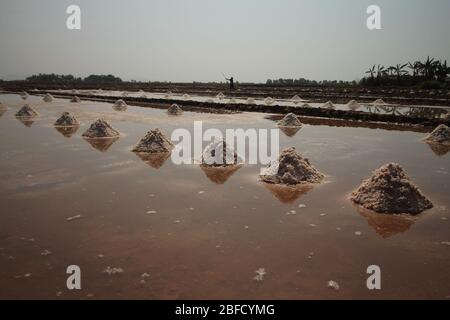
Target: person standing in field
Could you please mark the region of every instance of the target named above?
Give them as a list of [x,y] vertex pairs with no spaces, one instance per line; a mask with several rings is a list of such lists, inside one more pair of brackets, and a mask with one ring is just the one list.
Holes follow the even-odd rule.
[[227,78],[225,77],[226,80],[229,81],[230,85],[230,90],[234,90],[235,89],[234,84],[234,79],[233,77]]

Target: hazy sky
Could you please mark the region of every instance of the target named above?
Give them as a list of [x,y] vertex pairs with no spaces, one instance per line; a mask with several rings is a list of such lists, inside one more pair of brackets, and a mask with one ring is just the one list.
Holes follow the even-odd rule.
[[[0,79],[19,79],[35,73],[60,73],[84,76],[91,74],[114,74],[127,80],[208,81],[222,81],[221,72],[232,75],[239,81],[264,81],[268,78],[295,78],[355,80],[361,77],[370,65],[378,63],[387,65],[431,56],[450,60],[450,0],[237,0],[0,0]],[[370,31],[366,28],[366,8],[371,4],[378,4],[382,10],[382,30]],[[71,3],[81,6],[81,31],[66,29],[66,9]]]

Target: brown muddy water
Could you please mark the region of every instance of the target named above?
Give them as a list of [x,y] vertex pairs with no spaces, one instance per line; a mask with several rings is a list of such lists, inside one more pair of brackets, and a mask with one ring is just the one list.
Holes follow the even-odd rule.
[[[425,298],[448,299],[450,295],[450,178],[450,154],[445,150],[433,150],[420,140],[426,133],[365,128],[306,125],[297,132],[280,133],[280,147],[295,146],[318,169],[327,174],[326,183],[294,194],[287,194],[258,182],[259,165],[244,165],[227,179],[219,178],[195,165],[175,165],[169,159],[152,167],[129,150],[149,130],[158,127],[170,137],[172,130],[180,127],[192,130],[194,120],[202,120],[205,128],[276,128],[275,123],[260,114],[217,115],[186,112],[180,117],[169,117],[164,110],[129,106],[126,112],[114,111],[111,104],[91,102],[71,103],[60,98],[46,104],[41,97],[30,96],[27,101],[41,114],[32,121],[20,121],[13,115],[25,102],[16,95],[0,95],[0,102],[10,107],[0,118],[0,298],[77,299],[338,299],[366,298],[370,299]],[[413,219],[395,216],[381,216],[359,210],[347,200],[348,194],[375,169],[390,161],[399,162],[436,206]],[[123,134],[113,143],[90,145],[80,135],[101,115]],[[80,128],[59,132],[52,125],[64,110],[74,112],[81,122]],[[66,287],[68,265],[80,265],[82,276],[82,290],[69,291]],[[366,286],[368,265],[380,265],[382,290],[369,291]],[[267,273],[262,281],[254,281],[255,271],[263,267]],[[123,273],[109,275],[103,271],[108,267],[123,268]],[[326,287],[330,279],[340,284],[339,292]],[[80,214],[80,219],[66,220]]]

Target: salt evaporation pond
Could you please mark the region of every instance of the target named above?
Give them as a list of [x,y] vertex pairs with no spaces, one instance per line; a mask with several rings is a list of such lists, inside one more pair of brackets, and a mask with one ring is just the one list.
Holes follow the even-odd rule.
[[[359,102],[358,108],[356,105],[340,104],[332,102],[332,108],[327,104],[301,99],[294,99],[295,97],[288,99],[274,99],[269,97],[259,98],[234,97],[230,102],[230,97],[222,97],[220,94],[216,95],[190,95],[187,97],[182,93],[173,94],[171,92],[169,96],[166,92],[145,92],[146,98],[155,99],[166,99],[177,100],[181,103],[186,100],[193,101],[226,104],[234,103],[235,104],[251,104],[263,106],[274,105],[296,107],[301,108],[304,104],[310,107],[340,110],[349,110],[380,114],[386,114],[414,116],[428,118],[443,118],[450,111],[450,107],[441,107],[422,105],[424,106],[395,105],[391,104],[379,104],[376,100],[367,103]],[[102,98],[115,97],[127,97],[140,98],[143,92],[129,92],[109,90],[78,90],[76,94],[87,95],[94,95]],[[68,93],[73,94],[72,90],[55,90],[50,92],[55,94],[62,93]]]
[[[207,299],[412,298],[446,298],[450,293],[450,178],[450,152],[435,153],[422,139],[427,133],[350,127],[335,127],[304,122],[304,126],[290,137],[280,131],[280,148],[294,147],[326,175],[324,183],[286,197],[282,189],[266,186],[258,180],[260,166],[244,165],[220,184],[197,165],[174,165],[169,157],[153,168],[130,150],[149,130],[157,128],[169,136],[175,128],[182,127],[192,131],[193,121],[202,120],[205,128],[277,128],[277,123],[258,113],[225,115],[185,112],[179,117],[169,117],[165,110],[130,106],[123,112],[114,111],[111,103],[83,101],[75,104],[57,97],[49,104],[37,96],[29,96],[26,102],[40,113],[28,127],[13,116],[25,104],[20,95],[0,95],[0,101],[9,107],[0,118],[0,298],[86,298]],[[347,197],[375,169],[388,162],[399,163],[434,204],[434,208],[414,218],[375,215],[355,207]],[[103,118],[122,134],[106,148],[88,143],[80,136],[97,118]],[[82,125],[69,136],[59,132],[52,124],[65,111],[74,113]],[[82,268],[83,291],[66,290],[66,267],[74,263]],[[366,287],[366,268],[374,263],[382,268],[382,291],[369,291]],[[254,281],[255,270],[265,270],[263,281]],[[329,279],[339,283],[339,292],[326,287]],[[105,273],[105,270],[121,270],[120,273]]]

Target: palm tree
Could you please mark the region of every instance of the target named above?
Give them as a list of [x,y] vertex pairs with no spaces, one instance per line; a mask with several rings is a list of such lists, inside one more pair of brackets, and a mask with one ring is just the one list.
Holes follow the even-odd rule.
[[436,66],[436,71],[437,79],[442,82],[445,82],[446,79],[448,74],[450,73],[450,69],[447,65],[447,60],[445,60],[442,64],[439,60]]
[[434,76],[436,64],[436,61],[428,56],[426,61],[422,63],[423,62],[420,62],[420,66],[423,76],[428,80],[432,79]]
[[406,74],[407,72],[403,69],[408,65],[406,64],[402,64],[404,65],[397,64],[397,65],[393,67],[393,69],[397,77],[397,80],[399,84],[401,81],[401,76]]
[[375,65],[364,73],[369,74],[370,74],[371,79],[375,78],[374,77],[375,71]]
[[420,67],[420,62],[417,61],[413,63],[409,62],[408,64],[408,68],[412,70],[413,74],[412,75],[414,79],[415,79],[418,74]]

